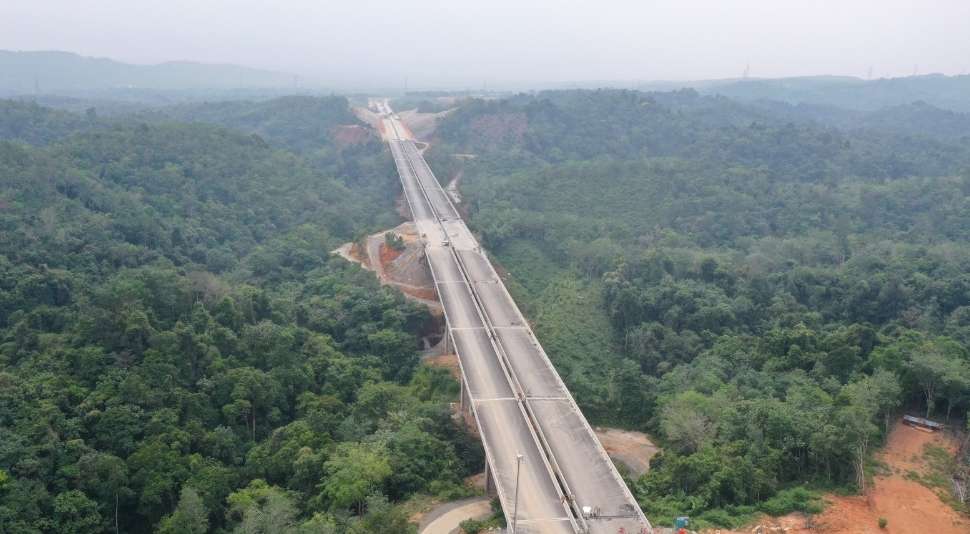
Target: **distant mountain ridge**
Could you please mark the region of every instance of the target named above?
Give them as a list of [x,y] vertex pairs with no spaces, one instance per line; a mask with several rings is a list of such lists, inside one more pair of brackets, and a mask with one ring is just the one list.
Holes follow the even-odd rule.
[[672,82],[648,82],[638,85],[637,89],[666,91],[681,88],[693,88],[703,94],[716,94],[743,101],[770,100],[799,104],[806,104],[837,107],[850,110],[873,111],[883,108],[908,105],[920,100],[938,108],[970,113],[970,75],[950,76],[939,74],[926,75],[868,80],[860,78],[840,76],[813,76],[771,79],[737,79]]
[[294,75],[228,64],[213,64],[179,61],[148,65],[135,65],[104,58],[87,57],[68,52],[54,51],[12,51],[0,50],[0,95],[11,95],[41,93],[73,94],[115,89],[196,90],[212,89],[292,87]]

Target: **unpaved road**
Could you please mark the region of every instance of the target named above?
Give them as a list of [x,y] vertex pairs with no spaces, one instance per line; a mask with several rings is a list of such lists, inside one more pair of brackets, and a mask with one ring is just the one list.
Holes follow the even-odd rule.
[[468,519],[482,519],[491,515],[492,511],[489,498],[483,497],[474,497],[467,499],[444,503],[433,509],[424,516],[419,527],[420,534],[449,534],[458,532],[460,523]]

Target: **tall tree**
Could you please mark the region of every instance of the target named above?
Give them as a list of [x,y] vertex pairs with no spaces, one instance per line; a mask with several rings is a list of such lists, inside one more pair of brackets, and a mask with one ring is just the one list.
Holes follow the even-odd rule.
[[229,506],[227,516],[235,526],[232,531],[236,534],[290,534],[297,525],[297,517],[298,511],[290,494],[282,489],[268,484],[262,480],[258,479],[253,481],[245,488],[231,494],[227,499]]
[[97,509],[97,503],[88,498],[84,493],[78,490],[71,490],[57,494],[53,504],[53,518],[54,530],[59,533],[68,534],[94,534],[103,530],[102,518]]
[[356,507],[359,515],[362,511],[365,499],[370,495],[380,490],[384,482],[392,473],[387,453],[383,445],[378,443],[346,443],[340,445],[325,465],[327,476],[322,486],[323,494],[338,508]]
[[115,533],[119,532],[119,504],[121,497],[129,495],[131,491],[128,485],[128,467],[122,459],[109,454],[94,452],[82,456],[78,462],[81,486],[90,493],[97,496],[104,502],[110,502],[113,509],[113,520]]
[[930,417],[941,389],[951,382],[958,380],[962,370],[962,364],[947,348],[951,348],[940,341],[932,340],[921,344],[911,355],[906,367],[922,389],[926,405],[925,417]]
[[160,534],[204,534],[208,532],[209,522],[208,512],[201,497],[193,488],[186,486],[181,489],[179,501],[174,511],[162,520],[156,533]]

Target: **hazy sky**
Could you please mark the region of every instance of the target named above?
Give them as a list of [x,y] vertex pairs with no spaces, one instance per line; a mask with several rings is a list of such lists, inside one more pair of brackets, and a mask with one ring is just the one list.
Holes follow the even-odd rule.
[[138,63],[184,60],[233,63],[292,72],[340,86],[401,86],[407,76],[411,87],[499,86],[594,80],[704,79],[740,76],[748,63],[751,76],[770,77],[817,74],[866,75],[871,66],[874,76],[893,76],[934,72],[957,74],[970,71],[970,0],[718,0],[588,0],[449,0],[277,0],[0,0],[0,48],[19,50],[62,50]]

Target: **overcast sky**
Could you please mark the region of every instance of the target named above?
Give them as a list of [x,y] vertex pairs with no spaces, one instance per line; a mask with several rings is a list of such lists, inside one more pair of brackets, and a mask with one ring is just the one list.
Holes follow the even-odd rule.
[[0,49],[68,51],[138,63],[184,60],[234,63],[295,73],[336,86],[401,86],[407,76],[410,88],[523,86],[587,80],[675,80],[738,77],[749,63],[751,77],[772,77],[823,74],[866,76],[871,66],[874,77],[910,75],[915,71],[960,74],[970,70],[970,0],[629,0],[439,0],[157,0],[0,0]]

